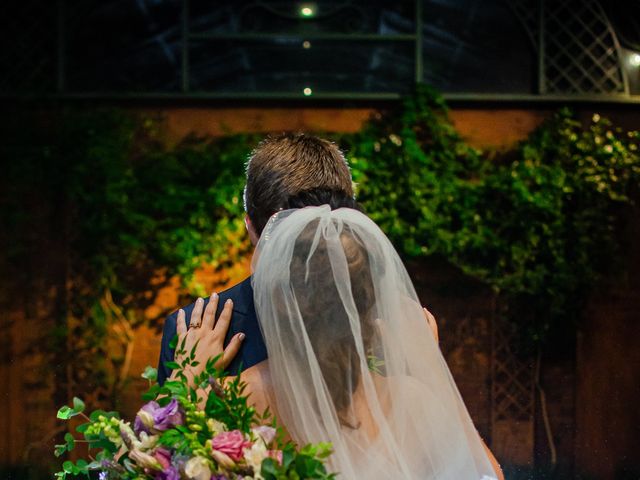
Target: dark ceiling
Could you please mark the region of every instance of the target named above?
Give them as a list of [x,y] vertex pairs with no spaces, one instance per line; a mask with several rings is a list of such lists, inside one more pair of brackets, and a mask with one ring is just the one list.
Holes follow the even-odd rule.
[[[4,49],[0,59],[0,89],[5,92],[51,93],[56,92],[164,93],[211,92],[230,96],[300,94],[307,89],[314,94],[390,94],[407,92],[418,78],[445,92],[532,94],[539,90],[538,65],[535,27],[527,26],[527,14],[539,1],[469,0],[423,0],[421,16],[416,1],[349,1],[335,2],[219,1],[189,0],[186,19],[183,0],[66,0],[12,2],[1,22]],[[640,0],[629,2],[603,2],[622,46],[633,51],[640,48]]]

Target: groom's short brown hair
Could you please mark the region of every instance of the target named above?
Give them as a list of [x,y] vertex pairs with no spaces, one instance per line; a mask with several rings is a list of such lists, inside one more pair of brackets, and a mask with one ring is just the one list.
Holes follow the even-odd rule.
[[284,134],[266,138],[256,147],[247,163],[247,180],[244,196],[245,209],[257,234],[260,235],[270,216],[282,208],[286,208],[289,198],[304,192],[320,189],[340,192],[353,198],[352,180],[348,165],[340,149],[330,141],[306,134]]

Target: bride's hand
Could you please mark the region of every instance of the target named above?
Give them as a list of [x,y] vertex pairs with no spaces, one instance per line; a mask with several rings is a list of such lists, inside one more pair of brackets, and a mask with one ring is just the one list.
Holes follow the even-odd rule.
[[439,344],[439,336],[437,323],[435,317],[426,309],[428,308],[423,307],[423,311],[428,324],[431,329],[433,334],[437,344],[438,342]]
[[[195,346],[195,361],[200,363],[188,372],[189,376],[196,376],[204,370],[207,361],[211,358],[221,355],[215,365],[217,369],[222,370],[228,366],[238,352],[244,338],[244,333],[238,333],[231,340],[228,346],[224,349],[224,340],[230,325],[233,303],[231,299],[227,300],[217,321],[215,321],[215,314],[218,304],[218,294],[212,294],[206,307],[202,298],[198,298],[192,313],[189,328],[187,328],[185,312],[181,309],[178,314],[177,325],[178,345],[181,345],[184,338],[184,356],[189,356]],[[176,352],[175,362],[180,363],[185,358]]]

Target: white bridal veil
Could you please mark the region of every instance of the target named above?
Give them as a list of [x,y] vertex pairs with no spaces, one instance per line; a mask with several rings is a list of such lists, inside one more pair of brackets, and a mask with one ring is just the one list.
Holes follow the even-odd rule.
[[335,449],[329,467],[346,479],[391,479],[486,480],[496,478],[495,473],[422,311],[411,281],[396,251],[377,225],[362,213],[346,208],[331,211],[327,205],[279,212],[270,219],[259,241],[253,263],[253,281],[255,305],[269,356],[269,369],[277,411],[281,421],[294,439],[300,443],[330,441]]

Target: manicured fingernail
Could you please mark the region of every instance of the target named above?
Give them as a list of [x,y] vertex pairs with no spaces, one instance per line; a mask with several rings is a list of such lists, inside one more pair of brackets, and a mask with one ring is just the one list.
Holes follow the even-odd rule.
[[225,301],[225,306],[232,305],[232,303],[233,303],[231,299],[227,299],[226,303]]
[[218,296],[219,295],[215,292],[214,291],[211,295],[212,300],[213,299],[216,299]]
[[179,309],[179,310],[178,314],[181,315],[185,315],[185,313],[183,309]]
[[240,333],[238,334],[238,338],[240,341],[244,340],[245,336],[245,334],[244,333]]
[[203,303],[204,299],[203,301],[203,298],[199,297],[197,300],[198,305],[199,304]]

